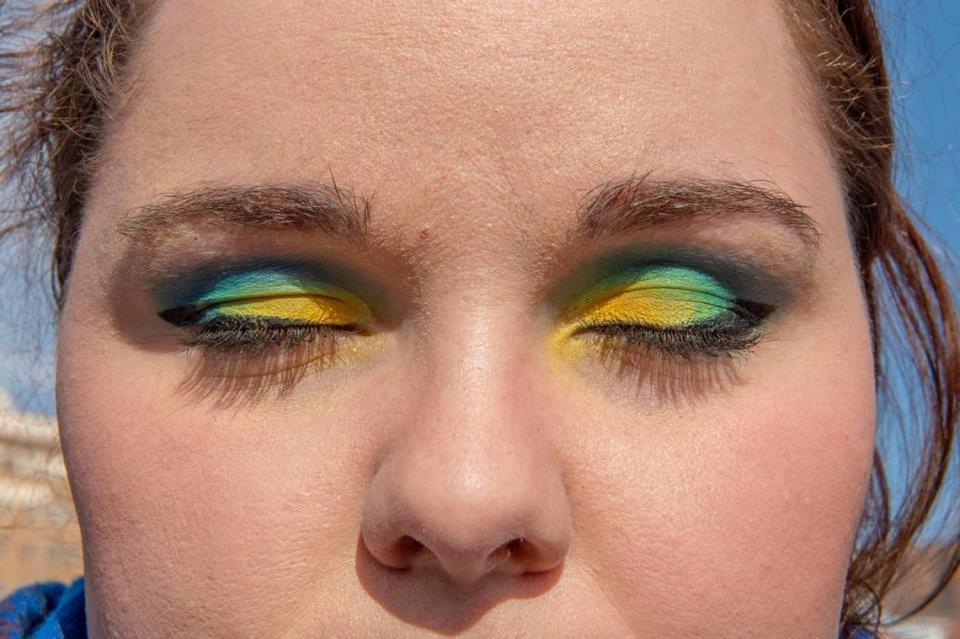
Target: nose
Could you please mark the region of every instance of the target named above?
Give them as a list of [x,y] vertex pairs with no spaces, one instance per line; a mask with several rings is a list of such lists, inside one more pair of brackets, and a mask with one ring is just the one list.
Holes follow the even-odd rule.
[[507,371],[482,370],[482,366],[469,373],[451,376],[452,381],[429,384],[432,389],[423,393],[411,423],[404,424],[369,484],[361,528],[362,540],[370,554],[385,568],[404,570],[424,578],[439,575],[464,590],[475,586],[491,573],[516,577],[549,571],[562,564],[571,540],[570,508],[559,465],[549,445],[549,403]]

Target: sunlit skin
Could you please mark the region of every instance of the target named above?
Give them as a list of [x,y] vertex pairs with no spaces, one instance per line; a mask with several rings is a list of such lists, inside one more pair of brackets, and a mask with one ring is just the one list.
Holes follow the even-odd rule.
[[[149,637],[836,637],[844,580],[869,477],[874,435],[874,383],[867,316],[844,218],[844,199],[806,77],[776,3],[745,0],[607,3],[375,3],[161,0],[128,68],[132,83],[112,119],[90,192],[59,331],[58,405],[63,447],[83,533],[88,620],[93,639]],[[168,195],[216,186],[321,185],[332,182],[371,203],[368,229],[351,236],[294,226],[250,228],[233,221],[180,221],[146,242],[116,229]],[[798,203],[820,233],[816,246],[766,216],[735,211],[576,236],[584,195],[601,183],[645,175],[678,184],[693,178],[763,184]],[[164,297],[198,272],[247,259],[316,265],[319,275],[286,303],[271,301],[271,282],[220,308],[245,318],[305,320],[334,325],[321,346],[345,355],[317,361],[318,340],[295,344],[273,328],[260,348],[211,347],[209,314],[171,323],[161,313],[198,300]],[[695,327],[712,318],[716,296],[769,305],[769,313],[745,314],[754,343],[687,357],[631,346],[630,367],[649,362],[645,377],[611,371],[595,344],[602,334],[570,330],[612,321]],[[691,297],[627,292],[646,266],[696,285]],[[660,398],[649,376],[687,380],[690,368],[735,367],[729,383],[682,386]],[[262,385],[196,390],[220,363]],[[267,365],[278,357],[303,365],[301,374],[277,385]],[[557,340],[578,341],[573,358],[557,353]],[[707,266],[687,259],[693,250],[710,255]],[[365,331],[341,330],[359,320]]]

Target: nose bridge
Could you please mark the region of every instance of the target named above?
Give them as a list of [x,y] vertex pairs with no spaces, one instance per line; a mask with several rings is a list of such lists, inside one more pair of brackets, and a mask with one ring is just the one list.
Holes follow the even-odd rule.
[[508,415],[515,409],[507,380],[509,376],[518,374],[516,360],[520,351],[526,347],[513,328],[517,323],[516,315],[501,305],[494,307],[483,300],[462,308],[461,317],[448,320],[433,330],[428,349],[430,356],[429,387],[422,399],[420,421],[427,428],[436,417],[461,426],[463,430],[476,432],[480,422],[488,422],[487,427],[503,426],[512,421]]
[[549,569],[562,559],[569,541],[569,514],[561,474],[550,445],[542,401],[525,382],[531,372],[525,365],[524,340],[517,337],[512,312],[461,307],[464,321],[450,322],[432,332],[424,350],[426,378],[408,423],[395,425],[398,433],[370,485],[362,533],[373,556],[389,567],[408,568],[430,562],[459,583],[472,583],[491,570],[525,572]]
[[475,308],[464,321],[437,329],[431,351],[432,366],[412,423],[405,425],[407,432],[394,462],[405,466],[399,471],[410,493],[421,493],[430,498],[417,506],[427,515],[432,503],[440,513],[456,513],[462,525],[457,528],[463,536],[486,536],[490,527],[503,528],[503,534],[523,535],[524,503],[543,479],[546,466],[551,463],[550,446],[538,421],[536,406],[539,400],[521,387],[527,374],[520,362],[524,345],[512,329],[516,320],[501,308],[497,313]]
[[461,269],[462,273],[457,280],[431,292],[435,310],[422,330],[425,383],[418,399],[416,424],[407,425],[413,430],[437,431],[437,422],[444,422],[438,434],[455,432],[482,440],[484,434],[507,428],[512,432],[501,433],[507,437],[523,435],[522,430],[515,429],[515,422],[526,420],[521,415],[523,404],[516,384],[531,372],[527,364],[529,352],[536,347],[531,341],[529,310],[521,292],[511,291],[505,281],[511,279],[509,274],[493,267],[476,266]]

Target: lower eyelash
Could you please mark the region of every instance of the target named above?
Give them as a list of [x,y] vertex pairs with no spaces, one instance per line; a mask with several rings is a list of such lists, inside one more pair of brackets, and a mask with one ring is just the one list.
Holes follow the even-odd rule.
[[588,333],[598,338],[602,351],[608,352],[613,350],[652,349],[664,354],[687,359],[714,359],[725,356],[734,356],[749,352],[762,336],[757,329],[735,321],[731,323],[696,327],[662,328],[643,325],[617,324],[608,324],[583,327],[576,332],[579,334]]
[[362,327],[354,325],[318,325],[274,318],[251,318],[222,316],[192,327],[191,333],[180,341],[190,349],[200,347],[194,367],[179,389],[198,400],[212,400],[218,409],[255,403],[270,394],[278,398],[290,392],[309,370],[328,367],[336,361],[341,342],[354,336],[367,334]]
[[741,363],[762,336],[756,328],[745,331],[726,331],[716,327],[711,330],[684,328],[666,329],[632,325],[602,325],[582,330],[585,339],[592,339],[597,345],[602,363],[618,377],[630,380],[638,399],[655,404],[676,405],[697,400],[711,393],[723,392],[743,383]]

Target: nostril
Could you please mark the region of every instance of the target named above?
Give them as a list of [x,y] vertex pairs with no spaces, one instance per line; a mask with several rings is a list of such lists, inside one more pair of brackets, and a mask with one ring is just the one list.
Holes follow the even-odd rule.
[[367,538],[363,535],[363,543],[378,562],[387,567],[397,570],[406,570],[412,568],[423,555],[432,555],[431,551],[420,541],[409,535],[402,535],[391,542],[383,544],[371,544]]
[[521,537],[511,540],[506,546],[511,555],[517,559],[521,559],[532,551],[531,544]]
[[376,559],[386,567],[402,571],[439,562],[447,565],[448,572],[458,571],[454,566],[476,561],[475,568],[465,572],[477,572],[477,576],[498,570],[517,575],[541,573],[553,567],[553,563],[546,558],[539,548],[538,544],[523,537],[516,537],[498,546],[488,553],[477,556],[475,560],[467,559],[464,554],[447,552],[442,554],[446,559],[440,559],[429,546],[409,534],[405,534],[396,538],[393,542],[380,547],[380,551],[373,553]]
[[412,554],[416,554],[424,548],[423,544],[414,538],[408,535],[402,535],[397,542],[398,551],[406,555]]
[[495,567],[509,560],[513,557],[512,542],[501,545],[498,547],[488,555],[487,560],[490,565]]
[[489,558],[492,561],[498,563],[508,560],[517,561],[523,561],[524,557],[529,555],[530,549],[528,548],[529,544],[522,538],[516,538],[503,544],[490,553]]
[[548,571],[556,567],[558,562],[556,558],[550,556],[536,543],[522,537],[518,537],[503,545],[498,551],[502,553],[505,563],[507,563],[514,574],[536,574]]
[[517,574],[542,572],[540,555],[535,544],[521,537],[517,537],[499,546],[488,555],[488,565],[495,567],[499,566],[505,568],[510,572]]
[[403,535],[394,542],[393,547],[389,549],[387,556],[389,557],[388,561],[384,563],[391,568],[399,570],[406,570],[413,567],[417,562],[425,556],[434,554],[421,541],[409,535]]

